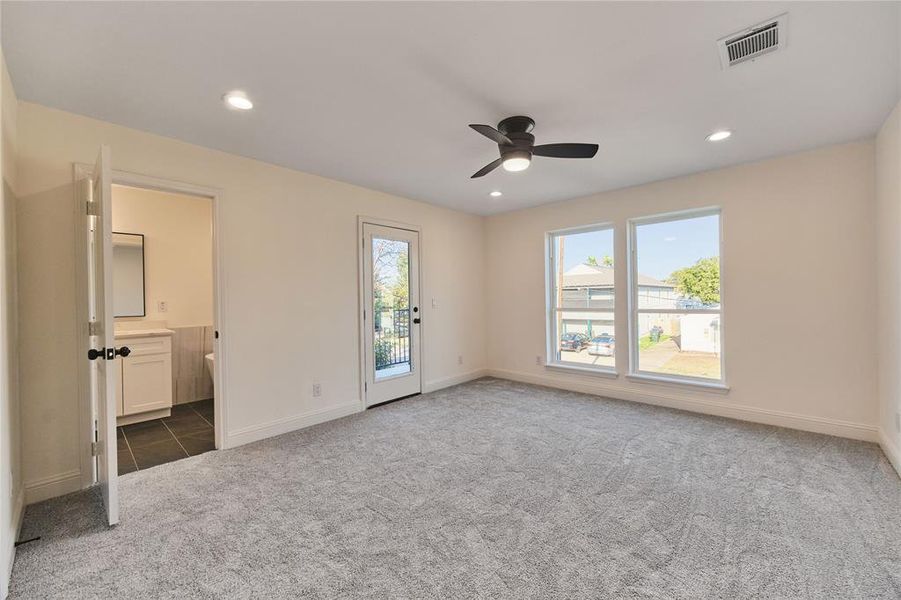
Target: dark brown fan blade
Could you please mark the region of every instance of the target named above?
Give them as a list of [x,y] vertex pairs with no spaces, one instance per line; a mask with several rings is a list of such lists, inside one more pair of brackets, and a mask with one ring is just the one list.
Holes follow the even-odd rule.
[[500,145],[508,145],[512,146],[513,142],[509,138],[492,127],[487,125],[475,124],[469,124],[470,127]]
[[562,143],[558,144],[546,144],[533,147],[532,152],[534,156],[552,157],[559,158],[593,158],[597,153],[599,146],[595,144],[569,143]]
[[498,158],[481,169],[471,176],[471,178],[476,178],[481,177],[487,174],[497,168],[503,162],[503,158]]

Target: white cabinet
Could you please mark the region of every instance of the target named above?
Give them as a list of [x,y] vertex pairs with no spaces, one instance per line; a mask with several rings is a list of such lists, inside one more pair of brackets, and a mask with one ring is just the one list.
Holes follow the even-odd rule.
[[117,413],[121,424],[155,418],[169,414],[172,404],[172,368],[171,339],[169,335],[150,335],[141,337],[116,338],[116,348],[127,346],[131,352],[127,357],[117,359],[118,367],[114,371],[119,377],[117,388]]

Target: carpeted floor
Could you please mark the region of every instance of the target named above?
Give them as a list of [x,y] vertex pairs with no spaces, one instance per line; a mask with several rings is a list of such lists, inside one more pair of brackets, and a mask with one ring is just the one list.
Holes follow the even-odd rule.
[[28,507],[23,537],[42,535],[42,540],[19,547],[10,598],[226,598],[230,599],[321,598],[901,598],[901,481],[876,445],[750,424],[486,378],[230,451],[212,452],[121,477],[122,523],[111,530],[105,527],[94,493],[77,494]]

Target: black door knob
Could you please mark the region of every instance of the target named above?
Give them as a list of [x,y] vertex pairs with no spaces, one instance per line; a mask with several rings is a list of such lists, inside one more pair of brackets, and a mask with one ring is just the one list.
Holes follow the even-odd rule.
[[131,351],[129,347],[125,346],[115,350],[115,354],[124,358],[125,357],[130,356],[128,355],[132,352]]
[[102,348],[98,350],[93,349],[89,349],[88,356],[89,360],[95,360],[99,358],[105,358],[106,348]]
[[421,322],[420,318],[414,318],[413,321],[414,324],[419,324]]

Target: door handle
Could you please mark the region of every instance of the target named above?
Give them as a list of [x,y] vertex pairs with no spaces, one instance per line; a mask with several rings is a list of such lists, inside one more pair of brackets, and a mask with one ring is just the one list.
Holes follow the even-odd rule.
[[414,324],[419,324],[421,321],[421,319],[419,318],[414,318],[413,321]]
[[88,359],[93,361],[99,358],[106,360],[112,360],[117,356],[127,357],[132,351],[126,346],[119,348],[102,348],[98,350],[93,349],[89,349],[88,354]]

